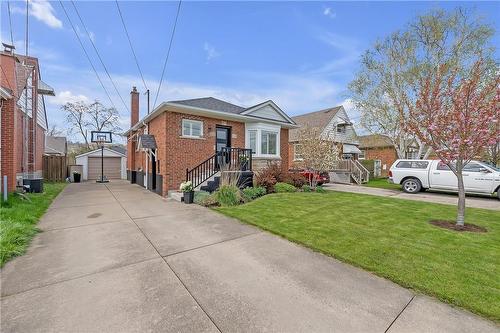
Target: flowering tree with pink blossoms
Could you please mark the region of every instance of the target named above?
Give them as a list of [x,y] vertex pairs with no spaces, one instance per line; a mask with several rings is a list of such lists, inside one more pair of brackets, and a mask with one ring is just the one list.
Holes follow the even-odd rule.
[[463,228],[465,219],[465,193],[463,177],[463,169],[470,161],[478,156],[486,146],[493,144],[500,136],[500,76],[498,71],[487,73],[480,58],[472,67],[469,74],[459,77],[456,70],[451,69],[446,65],[439,66],[437,70],[431,72],[421,81],[416,103],[409,109],[409,120],[404,126],[432,148],[435,153],[456,175],[458,183],[458,210],[456,224],[457,228]]

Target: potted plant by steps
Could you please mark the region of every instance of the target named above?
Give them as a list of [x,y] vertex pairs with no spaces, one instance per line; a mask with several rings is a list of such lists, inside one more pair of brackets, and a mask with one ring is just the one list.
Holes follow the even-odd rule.
[[248,166],[249,158],[247,155],[242,155],[240,156],[239,157],[240,169],[241,171],[245,171],[248,170]]
[[78,172],[74,171],[73,174],[73,179],[74,183],[80,183],[81,179],[81,174]]
[[180,191],[184,192],[183,193],[183,199],[184,203],[188,204],[192,204],[194,200],[194,192],[193,185],[191,181],[187,181],[180,184]]

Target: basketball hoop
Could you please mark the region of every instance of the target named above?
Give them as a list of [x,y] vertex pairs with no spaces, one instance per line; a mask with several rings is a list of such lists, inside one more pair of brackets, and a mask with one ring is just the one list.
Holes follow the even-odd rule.
[[108,131],[91,131],[91,142],[96,143],[101,146],[101,174],[100,178],[96,180],[96,182],[101,183],[105,183],[110,182],[104,174],[104,144],[107,143],[112,143],[112,133]]

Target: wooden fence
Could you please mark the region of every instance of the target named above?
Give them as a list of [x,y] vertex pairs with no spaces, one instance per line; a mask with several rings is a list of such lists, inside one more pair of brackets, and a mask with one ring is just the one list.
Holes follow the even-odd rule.
[[67,160],[66,156],[57,156],[43,155],[43,178],[48,181],[64,181],[67,176]]

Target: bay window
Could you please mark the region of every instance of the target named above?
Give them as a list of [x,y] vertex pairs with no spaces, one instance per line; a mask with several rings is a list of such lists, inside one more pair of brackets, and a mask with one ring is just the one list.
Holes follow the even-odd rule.
[[280,136],[280,127],[266,124],[251,124],[246,126],[246,148],[251,149],[253,154],[257,157],[279,157],[280,153]]

